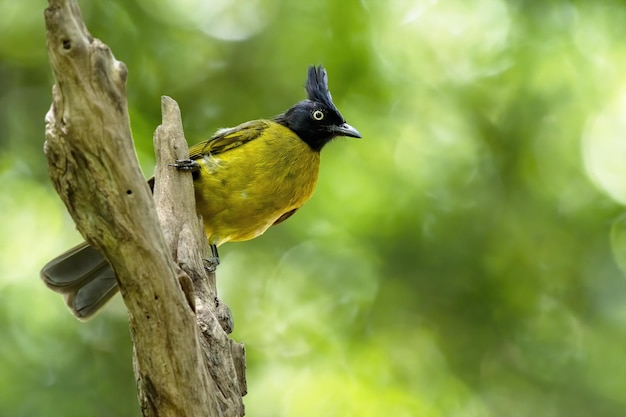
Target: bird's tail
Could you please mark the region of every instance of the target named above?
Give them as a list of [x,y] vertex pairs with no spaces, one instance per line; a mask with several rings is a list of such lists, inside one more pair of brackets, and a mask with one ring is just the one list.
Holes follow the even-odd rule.
[[106,259],[92,247],[86,243],[82,243],[65,252],[49,262],[42,269],[40,275],[46,285],[51,289],[63,295],[68,306],[74,315],[80,319],[87,319],[95,313],[112,297],[117,293],[118,288],[115,274]]

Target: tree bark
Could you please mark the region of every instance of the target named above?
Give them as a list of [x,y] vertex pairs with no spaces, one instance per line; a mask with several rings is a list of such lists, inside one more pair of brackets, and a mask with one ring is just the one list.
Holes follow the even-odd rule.
[[157,154],[154,200],[138,165],[130,128],[125,92],[126,66],[115,59],[107,46],[89,34],[75,0],[50,0],[45,14],[49,58],[56,82],[53,88],[53,103],[46,117],[46,153],[52,182],[85,239],[107,257],[116,273],[120,290],[127,308],[135,354],[134,363],[140,405],[144,416],[242,416],[244,412],[242,397],[246,393],[245,372],[245,355],[243,346],[230,340],[225,332],[233,328],[228,309],[217,301],[214,272],[209,273],[203,262],[209,248],[196,212],[191,175],[177,171],[169,165],[188,156],[178,105],[166,96],[162,99],[163,122],[154,135]]

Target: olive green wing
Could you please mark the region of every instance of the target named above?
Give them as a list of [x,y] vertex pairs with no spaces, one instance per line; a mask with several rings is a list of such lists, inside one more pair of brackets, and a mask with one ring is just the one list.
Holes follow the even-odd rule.
[[219,154],[240,146],[257,138],[269,127],[271,122],[268,120],[256,120],[247,122],[232,128],[221,129],[211,138],[205,141],[199,143],[191,147],[189,151],[190,159],[198,159],[208,154]]

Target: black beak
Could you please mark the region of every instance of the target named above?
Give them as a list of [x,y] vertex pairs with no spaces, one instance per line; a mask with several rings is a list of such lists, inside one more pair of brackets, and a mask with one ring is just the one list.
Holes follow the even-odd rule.
[[344,124],[336,126],[333,127],[333,133],[337,136],[344,136],[356,138],[360,138],[362,137],[360,133],[353,127],[346,123],[344,123]]

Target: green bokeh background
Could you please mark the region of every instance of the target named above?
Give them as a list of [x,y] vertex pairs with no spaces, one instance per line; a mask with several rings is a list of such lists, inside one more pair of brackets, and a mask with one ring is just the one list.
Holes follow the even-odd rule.
[[[626,413],[626,218],[622,216],[626,195],[626,9],[625,1],[383,0],[297,2],[282,0],[116,0],[105,2],[80,1],[87,26],[129,67],[128,98],[137,153],[147,177],[153,168],[152,132],[160,121],[160,95],[170,95],[180,103],[189,142],[207,139],[217,128],[279,113],[302,98],[307,65],[321,62],[327,67],[334,100],[350,124],[361,130],[363,140],[339,139],[324,149],[319,186],[313,199],[290,220],[251,242],[224,245],[218,279],[222,299],[231,307],[237,327],[233,337],[247,346],[249,395],[244,399],[250,417],[390,416],[465,417],[615,417]],[[37,275],[42,264],[81,239],[48,180],[43,148],[43,118],[50,105],[52,80],[46,54],[43,15],[45,1],[0,0],[0,403],[0,417],[139,417],[125,310],[119,298],[93,320],[81,324],[68,313],[60,297],[44,288]]]

